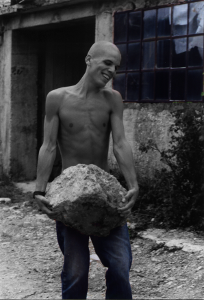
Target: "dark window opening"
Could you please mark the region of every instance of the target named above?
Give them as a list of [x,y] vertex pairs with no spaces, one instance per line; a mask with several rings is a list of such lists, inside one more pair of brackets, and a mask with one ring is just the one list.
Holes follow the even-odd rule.
[[200,102],[203,101],[203,78],[204,68],[203,64],[204,48],[204,0],[200,0],[179,4],[173,4],[157,8],[132,11],[119,12],[114,14],[114,42],[121,51],[122,58],[121,65],[113,82],[113,87],[121,93],[124,101],[135,102],[159,102],[182,101]]

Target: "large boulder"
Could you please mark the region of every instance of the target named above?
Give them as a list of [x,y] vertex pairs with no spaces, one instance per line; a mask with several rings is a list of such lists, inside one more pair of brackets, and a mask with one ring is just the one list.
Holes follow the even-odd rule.
[[56,219],[62,222],[66,225],[74,228],[86,235],[107,236],[113,228],[124,225],[127,220],[119,215],[117,208],[126,205],[128,202],[122,202],[127,191],[122,187],[115,177],[94,165],[87,165],[79,164],[79,165],[67,168],[51,183],[46,195],[47,199],[53,207],[53,211],[58,215]]

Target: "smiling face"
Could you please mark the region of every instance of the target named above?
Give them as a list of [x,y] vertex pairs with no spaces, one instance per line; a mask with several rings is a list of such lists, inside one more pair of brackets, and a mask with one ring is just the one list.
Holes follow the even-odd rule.
[[95,44],[94,44],[90,50],[86,58],[87,67],[88,74],[92,81],[99,87],[104,87],[107,83],[109,81],[114,77],[118,66],[120,65],[121,57],[120,53],[118,49],[114,44],[107,42],[100,42]]

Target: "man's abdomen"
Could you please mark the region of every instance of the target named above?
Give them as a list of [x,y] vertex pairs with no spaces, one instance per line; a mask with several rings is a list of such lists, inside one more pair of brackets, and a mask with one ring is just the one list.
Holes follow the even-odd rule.
[[61,153],[62,159],[62,167],[63,169],[79,164],[94,164],[108,172],[108,163],[107,163],[109,143],[109,135],[89,133],[90,134],[78,134],[78,136],[70,137],[62,142],[59,141],[59,145]]

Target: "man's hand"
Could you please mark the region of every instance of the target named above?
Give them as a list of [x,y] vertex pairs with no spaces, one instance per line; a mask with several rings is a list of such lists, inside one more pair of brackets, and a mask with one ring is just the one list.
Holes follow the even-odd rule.
[[36,202],[38,210],[42,212],[43,214],[47,214],[50,219],[55,219],[56,215],[56,214],[52,212],[52,207],[49,202],[49,201],[46,200],[46,198],[40,195],[36,195],[34,201]]
[[133,188],[128,191],[125,197],[122,201],[123,202],[128,202],[126,206],[118,208],[118,211],[122,217],[126,217],[126,218],[131,214],[131,210],[133,207],[137,199],[139,192],[139,188],[137,187],[138,188]]

